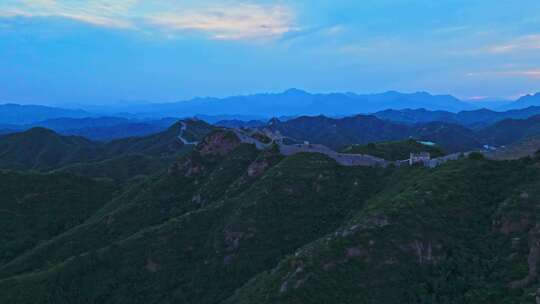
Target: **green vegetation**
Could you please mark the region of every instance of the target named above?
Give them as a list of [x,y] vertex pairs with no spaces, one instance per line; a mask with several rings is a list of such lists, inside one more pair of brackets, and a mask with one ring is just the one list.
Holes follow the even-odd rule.
[[25,251],[32,248],[42,241],[48,240],[81,224],[111,199],[116,188],[110,181],[89,179],[68,174],[50,174],[44,175],[32,173],[20,173],[3,170],[0,174],[0,224],[0,265],[16,257]]
[[105,178],[110,178],[119,181],[126,181],[134,177],[139,177],[157,174],[165,170],[171,162],[170,160],[164,158],[154,157],[138,154],[130,154],[100,161],[79,163],[63,167],[56,172],[68,172],[82,176]]
[[443,122],[432,122],[421,124],[410,125],[384,120],[371,116],[357,115],[357,116],[334,119],[323,116],[311,117],[301,117],[283,122],[275,121],[267,127],[274,131],[278,131],[285,136],[301,142],[306,141],[317,144],[322,144],[337,150],[352,144],[364,145],[370,143],[374,143],[404,140],[409,138],[436,143],[449,153],[470,151],[482,147],[483,137],[479,137],[474,131],[462,126]]
[[[8,194],[0,200],[0,214],[3,225],[0,266],[0,303],[195,303],[199,304],[290,303],[487,303],[519,304],[535,302],[540,251],[540,164],[532,158],[512,161],[496,162],[475,155],[431,169],[419,167],[386,168],[344,167],[321,154],[300,154],[283,158],[276,150],[263,151],[231,139],[232,132],[213,131],[193,151],[175,158],[167,170],[129,170],[115,174],[115,169],[154,159],[148,156],[141,160],[118,159],[109,163],[70,166],[61,170],[83,174],[94,166],[103,167],[90,174],[125,181],[120,189],[108,179],[93,179],[65,173],[48,174],[5,172],[0,175],[1,191]],[[359,147],[397,158],[414,145],[411,141]],[[130,180],[135,173],[143,176]]]
[[489,152],[486,156],[491,159],[500,160],[513,160],[528,157],[534,157],[540,149],[540,136],[534,136],[525,140],[517,142],[508,146],[498,148],[498,149]]
[[184,133],[184,138],[189,141],[200,141],[207,135],[213,131],[217,129],[216,128],[201,120],[188,120],[187,123],[187,128]]
[[61,167],[74,162],[84,162],[96,160],[103,151],[101,146],[81,137],[69,136],[61,136],[54,132],[43,128],[34,128],[24,132],[5,135],[0,137],[0,168],[7,169],[32,169],[45,171]]
[[[144,137],[134,137],[113,141],[106,144],[106,150],[107,156],[111,157],[119,155],[132,154],[141,154],[159,157],[173,157],[184,154],[191,151],[192,147],[183,145],[178,138],[181,132],[181,124],[177,123],[164,132]],[[183,136],[189,141],[200,141],[205,136],[214,130],[214,128],[202,121],[195,120],[191,120],[186,123],[188,127]]]
[[388,142],[382,143],[372,143],[365,145],[352,145],[345,148],[340,152],[354,154],[365,154],[374,156],[388,160],[400,160],[409,159],[410,153],[429,152],[432,158],[446,155],[444,152],[439,146],[429,146],[412,139],[403,141]]
[[[538,203],[538,171],[522,162],[498,163],[471,159],[450,164],[433,171],[422,170],[408,173],[409,181],[394,184],[383,193],[370,199],[365,208],[356,214],[339,229],[301,248],[281,261],[278,266],[260,274],[239,290],[226,303],[534,303],[534,295],[538,285],[534,278],[527,282],[530,269],[535,269],[539,256],[536,245],[540,237],[537,223],[540,210]],[[514,188],[507,185],[521,185]]]
[[[184,145],[178,138],[182,126],[178,123],[163,132],[144,137],[132,137],[106,143],[94,142],[81,137],[73,136],[62,136],[50,130],[42,128],[34,128],[24,132],[0,136],[0,169],[33,170],[47,172],[69,166],[65,171],[81,173],[86,176],[105,177],[111,177],[117,179],[126,179],[141,174],[148,174],[155,169],[160,169],[176,157],[190,152],[193,147]],[[216,128],[199,120],[190,120],[186,122],[187,128],[184,135],[190,140],[199,141]],[[141,161],[140,166],[135,167],[137,161]]]
[[263,143],[268,144],[272,142],[272,141],[269,137],[262,133],[257,132],[253,134],[252,137],[258,140]]

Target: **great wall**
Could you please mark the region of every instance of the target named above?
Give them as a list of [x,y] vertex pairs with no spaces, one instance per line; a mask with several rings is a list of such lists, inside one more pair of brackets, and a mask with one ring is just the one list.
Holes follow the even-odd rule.
[[[285,137],[278,133],[265,129],[261,130],[247,129],[236,129],[228,129],[233,132],[240,142],[253,145],[260,150],[270,149],[273,145],[277,145],[281,154],[287,156],[303,153],[317,153],[325,155],[333,159],[338,163],[344,166],[360,166],[373,167],[406,166],[418,164],[430,168],[434,168],[443,164],[449,161],[457,160],[472,153],[470,152],[455,153],[437,158],[430,158],[429,154],[411,154],[410,158],[402,160],[392,161],[387,160],[370,155],[362,154],[350,154],[337,152],[323,145],[307,143],[293,144],[284,144]],[[191,142],[185,139],[183,135],[187,128],[187,124],[181,120],[181,126],[178,138],[184,145],[197,145],[198,141]],[[257,133],[269,139],[267,144],[253,136]]]
[[468,155],[472,152],[456,153],[436,158],[430,158],[429,154],[419,157],[413,153],[409,159],[394,161],[390,161],[370,155],[358,154],[349,154],[337,152],[323,145],[307,143],[297,144],[283,144],[284,137],[278,133],[274,133],[267,130],[263,130],[263,134],[270,139],[269,143],[264,143],[253,136],[253,133],[258,131],[249,130],[231,129],[242,143],[253,144],[259,150],[267,149],[276,143],[281,154],[288,156],[303,153],[318,153],[323,154],[333,159],[340,164],[344,166],[359,166],[376,167],[403,166],[419,164],[432,169],[449,161],[455,160]]

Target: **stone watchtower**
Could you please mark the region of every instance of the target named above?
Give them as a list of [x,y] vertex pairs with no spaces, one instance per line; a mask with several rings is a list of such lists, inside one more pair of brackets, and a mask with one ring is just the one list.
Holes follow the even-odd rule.
[[424,165],[428,164],[431,158],[431,157],[430,153],[426,152],[423,152],[419,153],[410,153],[409,165],[421,164]]

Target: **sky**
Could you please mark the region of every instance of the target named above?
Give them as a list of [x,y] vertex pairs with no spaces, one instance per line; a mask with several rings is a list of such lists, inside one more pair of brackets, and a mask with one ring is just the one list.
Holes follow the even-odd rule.
[[342,92],[373,93],[394,90],[406,92],[426,91],[437,94],[451,94],[463,99],[480,100],[486,97],[513,98],[540,91],[540,0],[291,0],[287,1],[227,0],[0,0],[0,102],[57,105],[130,103],[139,101],[170,102],[188,99],[198,96],[224,96],[268,92],[279,92],[293,87],[315,92]]

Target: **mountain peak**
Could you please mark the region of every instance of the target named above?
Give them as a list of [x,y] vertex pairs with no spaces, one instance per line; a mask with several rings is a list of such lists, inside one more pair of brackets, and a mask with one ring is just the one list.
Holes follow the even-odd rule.
[[46,136],[52,136],[59,137],[60,135],[52,130],[42,127],[34,127],[32,128],[27,130],[22,133],[23,134],[29,135]]
[[268,121],[268,125],[276,125],[282,122],[277,118],[275,117],[273,118]]
[[288,95],[305,95],[309,94],[309,93],[303,90],[295,88],[291,88],[283,92],[283,94]]

